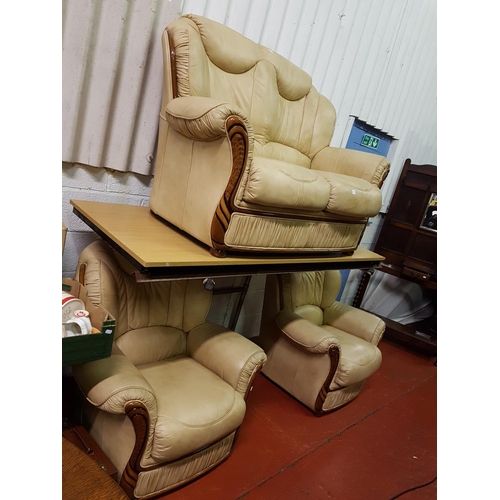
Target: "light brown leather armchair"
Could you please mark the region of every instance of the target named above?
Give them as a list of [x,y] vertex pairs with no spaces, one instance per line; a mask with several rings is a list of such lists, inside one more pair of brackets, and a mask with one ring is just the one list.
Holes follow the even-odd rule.
[[118,470],[120,485],[131,498],[148,498],[180,486],[213,468],[229,456],[238,428],[242,424],[246,409],[246,400],[255,377],[267,359],[263,350],[245,337],[205,320],[210,307],[212,294],[204,288],[201,280],[138,283],[130,265],[104,242],[99,240],[89,245],[80,255],[76,276],[80,277],[92,302],[103,305],[116,319],[115,339],[111,357],[73,367],[73,374],[87,402],[89,432]]
[[382,156],[330,146],[336,119],[335,107],[314,88],[308,74],[278,54],[223,25],[200,16],[186,15],[172,23],[165,29],[162,40],[164,59],[164,80],[155,171],[149,207],[156,214],[209,246],[213,255],[224,256],[226,251],[267,252],[331,252],[352,253],[358,246],[369,218],[378,214],[382,202],[380,188],[389,171],[389,162]]
[[341,284],[341,275],[339,271],[322,271],[298,273],[267,277],[260,336],[255,340],[266,352],[268,359],[262,373],[318,415],[332,411],[354,399],[360,392],[366,379],[379,368],[382,358],[381,353],[377,346],[385,330],[385,323],[373,314],[336,301]]

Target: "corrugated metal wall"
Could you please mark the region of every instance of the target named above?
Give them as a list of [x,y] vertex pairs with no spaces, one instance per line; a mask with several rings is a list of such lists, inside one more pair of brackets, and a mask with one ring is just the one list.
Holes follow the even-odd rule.
[[286,57],[309,73],[317,89],[331,100],[337,109],[337,123],[332,146],[345,145],[351,116],[355,116],[398,140],[390,154],[393,164],[391,175],[384,187],[384,192],[391,194],[404,161],[408,156],[416,163],[437,163],[436,62],[436,0],[186,0],[182,1],[126,0],[89,1],[67,0],[63,4],[63,160],[147,174],[151,173],[151,156],[154,152],[160,99],[161,77],[160,35],[165,25],[182,13],[199,14],[223,23]]
[[62,43],[63,90],[62,117],[63,132],[62,143],[62,161],[81,164],[151,175],[152,171],[152,162],[155,151],[161,95],[162,73],[161,35],[165,26],[180,15],[181,0],[174,1],[152,0],[63,0],[62,21],[63,32]]

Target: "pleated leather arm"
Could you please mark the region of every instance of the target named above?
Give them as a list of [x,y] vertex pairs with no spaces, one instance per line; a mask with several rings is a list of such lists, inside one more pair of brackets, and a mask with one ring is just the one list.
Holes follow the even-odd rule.
[[385,330],[386,326],[383,320],[371,313],[340,302],[335,302],[324,311],[324,323],[339,329],[373,344],[377,346]]
[[151,417],[156,417],[156,400],[153,389],[135,366],[124,355],[114,343],[111,357],[91,362],[73,366],[72,370],[76,381],[89,402],[101,409],[111,413],[124,414],[127,403],[132,402],[138,402],[143,403]]
[[167,104],[164,117],[171,127],[184,136],[193,140],[208,141],[213,140],[226,135],[227,131],[227,120],[233,116],[243,125],[246,130],[249,140],[253,140],[253,133],[251,125],[241,109],[236,106],[210,98],[193,96],[188,97],[179,97],[174,99]]
[[330,147],[326,147],[318,152],[312,160],[311,169],[315,170],[331,172],[358,177],[378,186],[380,188],[389,172],[390,164],[387,158],[379,155],[342,148]]
[[195,360],[216,374],[228,383],[244,397],[254,376],[262,367],[267,359],[263,350],[247,338],[233,331],[228,330],[222,326],[207,322],[189,331],[187,338],[187,354]]
[[278,314],[276,319],[278,326],[285,336],[295,343],[294,344],[310,353],[321,354],[329,353],[331,346],[337,346],[340,350],[340,344],[337,338],[319,326],[305,319],[291,311],[283,310]]

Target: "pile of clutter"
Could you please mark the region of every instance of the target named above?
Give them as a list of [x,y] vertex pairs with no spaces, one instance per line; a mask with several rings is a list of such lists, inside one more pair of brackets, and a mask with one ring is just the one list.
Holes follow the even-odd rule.
[[83,301],[72,295],[62,290],[62,337],[70,337],[95,333],[99,333],[99,329],[93,328],[90,320],[89,313],[85,308]]

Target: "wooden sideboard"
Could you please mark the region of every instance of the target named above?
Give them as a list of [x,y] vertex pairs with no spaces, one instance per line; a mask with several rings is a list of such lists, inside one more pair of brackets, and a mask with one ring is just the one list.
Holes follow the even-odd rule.
[[[377,270],[417,284],[423,288],[434,304],[434,313],[431,318],[409,325],[402,325],[387,318],[383,318],[388,326],[384,337],[409,346],[425,354],[433,356],[437,350],[437,165],[420,165],[412,164],[411,159],[407,159],[404,165],[374,250],[378,254],[383,255],[385,259]],[[362,276],[353,305],[360,307],[370,279],[374,270],[368,270]]]

